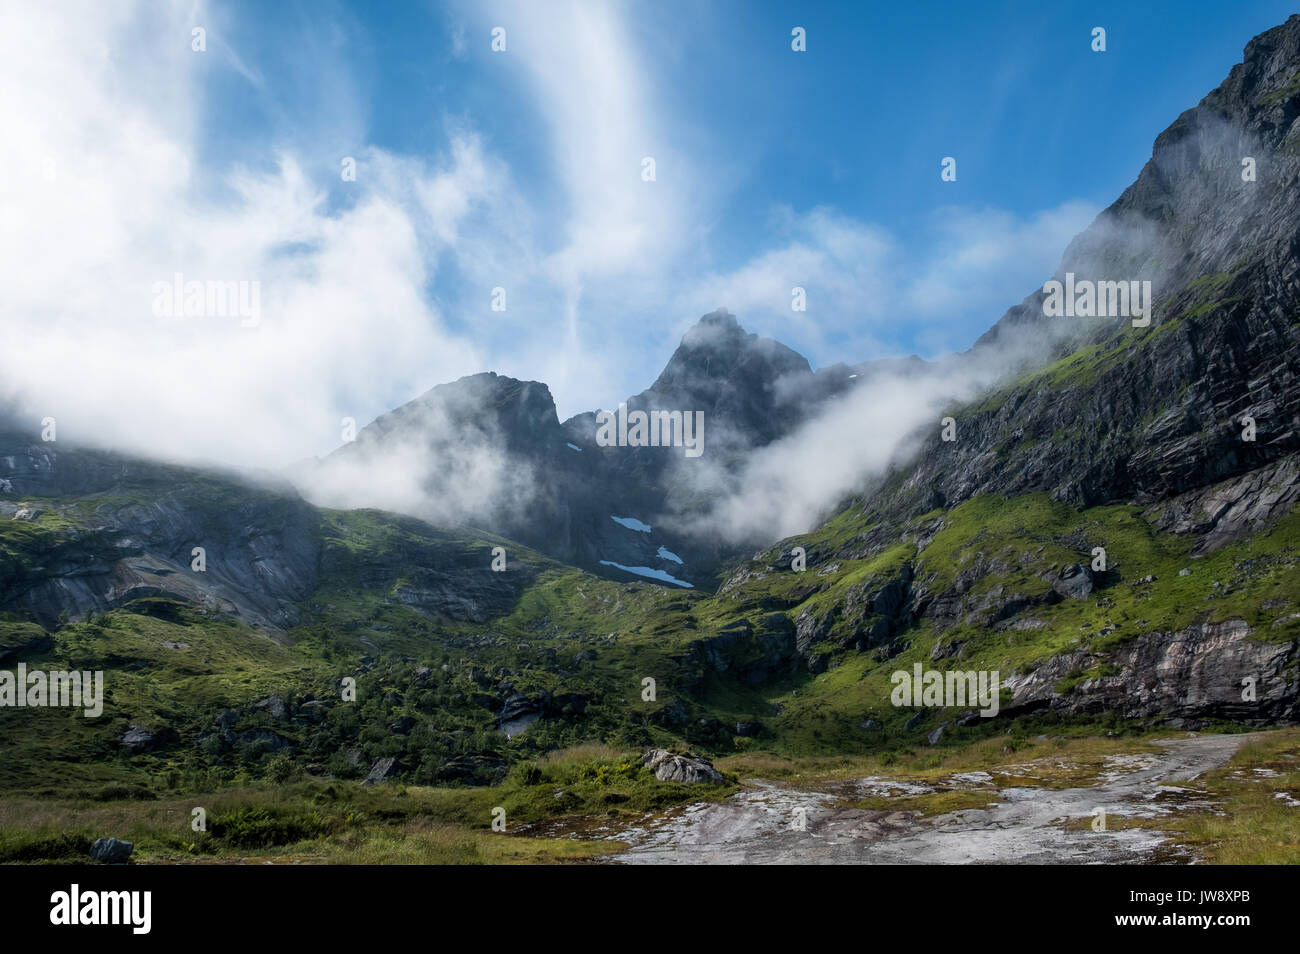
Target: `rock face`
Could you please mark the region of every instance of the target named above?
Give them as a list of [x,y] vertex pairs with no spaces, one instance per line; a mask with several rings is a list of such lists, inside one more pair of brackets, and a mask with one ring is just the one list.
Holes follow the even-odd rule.
[[[440,525],[470,524],[525,544],[553,558],[619,580],[664,578],[621,570],[617,566],[641,568],[699,587],[710,583],[722,562],[739,554],[736,549],[674,529],[690,519],[699,501],[695,472],[681,447],[600,447],[595,410],[560,422],[548,386],[487,372],[439,386],[375,420],[304,479],[304,486],[339,486],[357,463],[383,464],[423,473],[424,502],[391,507]],[[748,332],[724,309],[703,316],[686,334],[652,387],[625,400],[628,411],[704,413],[704,455],[723,472],[737,472],[748,454],[790,433],[829,399],[869,379],[876,370],[896,371],[921,362],[919,358],[837,366],[814,373],[805,358],[780,343]],[[319,499],[330,506],[388,506],[361,492]],[[468,474],[475,474],[482,491],[468,502],[460,491]],[[461,500],[459,508],[448,507],[447,497]],[[633,525],[612,518],[633,518]]]
[[127,864],[134,848],[133,843],[120,840],[114,837],[101,837],[94,842],[90,849],[91,857],[105,864]]
[[643,756],[641,762],[654,773],[658,780],[689,784],[722,784],[725,780],[707,759],[692,755],[676,755],[661,749],[650,749]]
[[793,672],[796,660],[795,628],[784,614],[774,613],[761,617],[756,625],[747,618],[737,620],[712,637],[694,641],[687,647],[686,663],[701,672],[723,673],[743,683],[756,684]]
[[1270,526],[1293,509],[1300,500],[1300,457],[1290,456],[1275,463],[1233,478],[1187,492],[1151,505],[1147,512],[1161,531],[1195,535],[1195,553],[1209,553]]
[[[1259,725],[1296,721],[1300,716],[1300,680],[1294,664],[1300,655],[1295,642],[1271,642],[1251,638],[1255,632],[1243,620],[1229,620],[1217,625],[1199,624],[1179,631],[1149,633],[1126,642],[1110,653],[1093,653],[1083,649],[1053,657],[1027,676],[1012,676],[1003,683],[1013,691],[1013,702],[1005,711],[1012,714],[1044,707],[1076,715],[1115,711],[1127,718],[1158,718],[1221,719]],[[1087,678],[1062,695],[1053,687],[1074,674],[1094,670],[1105,663],[1113,674]]]
[[[54,629],[63,613],[75,620],[143,598],[168,596],[235,617],[275,635],[299,621],[296,606],[318,583],[319,513],[285,485],[258,485],[241,478],[146,461],[86,448],[55,448],[25,435],[0,429],[0,474],[9,490],[0,494],[0,506],[26,495],[57,498],[93,496],[93,515],[87,525],[55,527],[34,541],[32,553],[0,554],[0,611],[14,612]],[[204,550],[204,569],[195,571],[195,547]]]
[[[1300,208],[1300,90],[1293,80],[1300,65],[1300,15],[1252,40],[1224,83],[1160,134],[1139,179],[1068,247],[1055,278],[1071,272],[1080,280],[1150,280],[1156,305],[1150,329],[1134,329],[1127,319],[1045,318],[1040,290],[1012,309],[976,344],[967,361],[1021,346],[1026,339],[1057,339],[1054,357],[1084,349],[1054,377],[1008,386],[997,397],[956,415],[961,440],[942,443],[937,429],[917,439],[921,450],[879,502],[883,512],[916,515],[984,493],[1019,494],[1047,489],[1054,498],[1080,506],[1124,502],[1155,503],[1278,464],[1300,450],[1300,289],[1295,237]],[[1294,460],[1270,495],[1241,501],[1225,529],[1295,499]],[[1251,156],[1270,170],[1251,183],[1241,180],[1242,156]],[[1254,441],[1242,440],[1244,416],[1258,427]]]

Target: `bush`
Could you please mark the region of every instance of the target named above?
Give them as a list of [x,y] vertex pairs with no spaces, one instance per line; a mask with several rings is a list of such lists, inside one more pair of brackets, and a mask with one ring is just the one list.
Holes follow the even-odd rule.
[[290,844],[325,834],[330,826],[320,814],[314,811],[305,815],[279,817],[273,815],[263,808],[240,808],[231,813],[212,820],[209,830],[214,837],[222,840],[232,847],[247,848],[271,847]]
[[541,770],[535,762],[529,761],[522,761],[513,765],[508,777],[510,783],[519,786],[530,786],[540,784],[543,778]]
[[298,774],[297,767],[291,758],[285,753],[278,753],[268,761],[265,772],[266,778],[276,784],[284,784]]

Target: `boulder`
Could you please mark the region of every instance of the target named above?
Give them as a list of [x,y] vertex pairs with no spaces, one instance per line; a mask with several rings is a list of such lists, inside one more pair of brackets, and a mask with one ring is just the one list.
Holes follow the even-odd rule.
[[1065,599],[1083,600],[1092,593],[1094,586],[1094,580],[1090,569],[1082,564],[1076,563],[1067,566],[1062,569],[1057,579],[1053,581],[1052,588]]
[[372,785],[387,778],[392,772],[395,762],[395,758],[391,757],[377,759],[373,764],[369,774],[363,784],[368,785]]
[[133,753],[145,751],[152,747],[155,741],[155,733],[151,731],[132,723],[124,734],[121,740],[123,746]]
[[278,695],[271,695],[271,696],[253,703],[252,708],[256,710],[263,710],[274,720],[278,721],[284,719],[287,714],[287,707],[283,698]]
[[90,856],[105,864],[123,864],[127,863],[134,849],[133,843],[120,840],[114,837],[101,837],[94,842],[90,849]]
[[662,749],[650,749],[643,756],[641,762],[654,773],[659,780],[689,784],[723,784],[724,778],[708,760],[698,756],[674,754]]

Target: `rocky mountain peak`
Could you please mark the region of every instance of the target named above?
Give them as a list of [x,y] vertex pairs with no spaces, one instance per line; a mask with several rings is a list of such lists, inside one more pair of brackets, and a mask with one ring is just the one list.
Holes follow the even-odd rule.
[[658,393],[689,392],[708,392],[725,383],[729,375],[740,373],[746,385],[764,385],[788,374],[812,374],[806,358],[779,342],[746,331],[733,314],[721,308],[703,316],[683,337],[679,346],[650,390]]
[[428,431],[432,442],[453,438],[468,429],[490,438],[499,436],[509,450],[530,450],[553,445],[560,435],[555,403],[548,386],[538,381],[524,381],[492,372],[482,372],[434,387],[419,397],[377,418],[358,435],[358,444],[363,446],[396,433],[422,429]]

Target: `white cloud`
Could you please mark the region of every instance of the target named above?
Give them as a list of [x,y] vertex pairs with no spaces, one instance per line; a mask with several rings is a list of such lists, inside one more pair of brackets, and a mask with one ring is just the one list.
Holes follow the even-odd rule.
[[[886,338],[905,322],[918,329],[917,338],[930,344],[927,356],[967,348],[971,316],[991,325],[1001,312],[1052,275],[1069,240],[1089,224],[1100,210],[1088,203],[1073,201],[1024,219],[997,209],[944,208],[935,216],[931,240],[922,254],[908,253],[902,242],[882,226],[855,219],[823,206],[802,214],[784,207],[775,210],[768,232],[786,239],[731,271],[700,276],[675,298],[678,313],[695,314],[721,304],[738,314],[744,324],[800,349],[816,364],[881,357],[898,351]],[[792,310],[792,290],[797,286],[806,292],[806,312]]]
[[[188,49],[190,14],[184,10],[91,5],[78,11],[34,6],[7,9],[0,27],[0,108],[20,157],[17,169],[0,180],[6,227],[0,235],[0,323],[11,346],[0,352],[0,377],[33,415],[57,417],[62,435],[169,455],[208,457],[273,467],[332,446],[343,415],[367,420],[401,398],[475,369],[480,360],[472,343],[449,331],[425,294],[429,268],[422,231],[447,239],[488,180],[471,141],[456,141],[448,170],[411,166],[418,187],[434,197],[431,228],[382,175],[358,179],[354,205],[330,212],[323,186],[308,179],[298,158],[285,153],[271,171],[205,168],[195,136],[199,54]],[[259,281],[262,321],[255,329],[226,318],[157,319],[151,311],[153,284],[179,272],[194,280]],[[371,152],[372,171],[383,167],[384,154]],[[47,159],[54,165],[52,182],[42,175]]]
[[952,207],[939,210],[935,216],[937,233],[931,261],[916,270],[919,276],[906,289],[905,307],[921,315],[938,315],[958,309],[1006,307],[1019,294],[1026,294],[1053,274],[1067,244],[1097,216],[1101,209],[1089,202],[1069,201],[1023,220],[1003,210]]
[[[205,106],[211,70],[235,71],[269,98],[271,114],[284,112],[265,73],[235,54],[212,14],[180,4],[11,5],[0,8],[0,111],[16,158],[0,186],[0,327],[9,346],[0,351],[0,390],[21,392],[27,414],[58,418],[60,435],[161,454],[274,467],[336,447],[343,416],[362,423],[436,384],[487,368],[551,384],[562,414],[613,403],[647,385],[645,350],[667,357],[686,324],[722,305],[748,326],[799,348],[818,364],[880,356],[891,347],[884,334],[904,319],[924,324],[937,350],[956,346],[954,310],[988,307],[987,322],[1053,271],[1063,244],[1096,210],[1074,202],[1024,220],[995,210],[948,209],[935,219],[929,254],[910,254],[888,229],[822,206],[803,213],[778,206],[748,261],[721,271],[705,266],[728,227],[718,215],[733,185],[716,172],[721,144],[694,138],[684,117],[663,112],[653,74],[622,7],[599,2],[520,3],[468,8],[449,37],[460,68],[514,67],[525,85],[518,109],[536,108],[549,135],[534,156],[544,170],[530,191],[467,118],[446,124],[444,155],[408,157],[357,142],[358,181],[340,186],[335,145],[357,133],[359,105],[343,62],[315,62],[343,119],[326,123],[320,102],[284,143],[248,143],[245,166],[213,166],[202,145],[203,124],[222,121]],[[254,329],[228,319],[162,319],[151,314],[151,286],[180,272],[188,279],[260,281],[262,322]],[[818,492],[791,496],[788,520],[801,521],[875,460],[852,451],[817,476]],[[766,512],[776,511],[795,474],[766,454],[750,472]],[[411,463],[409,475],[373,478],[378,500],[408,499],[424,468]],[[792,439],[834,457],[837,417]],[[475,55],[495,24],[508,28],[508,53]],[[209,23],[211,60],[189,50],[190,27]],[[475,484],[494,487],[501,461],[474,459]],[[509,291],[509,311],[489,312],[490,290],[499,284]],[[348,472],[329,492],[343,499],[363,480]],[[791,287],[807,289],[808,312],[790,311]],[[645,155],[656,160],[657,182],[641,180]]]

